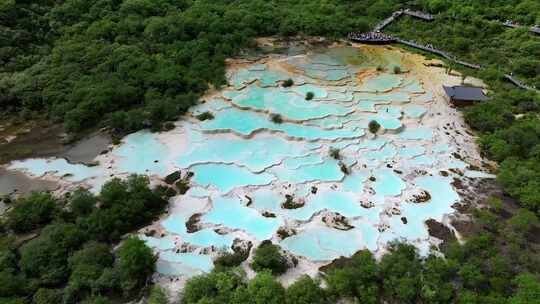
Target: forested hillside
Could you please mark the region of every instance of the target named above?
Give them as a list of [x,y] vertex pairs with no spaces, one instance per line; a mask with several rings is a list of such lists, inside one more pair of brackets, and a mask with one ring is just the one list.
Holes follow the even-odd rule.
[[[0,7],[0,20],[2,27],[0,46],[0,108],[3,112],[14,111],[31,118],[31,111],[43,114],[52,120],[65,122],[68,131],[75,132],[103,122],[121,131],[130,131],[149,126],[158,128],[163,121],[173,119],[186,110],[210,86],[218,86],[224,84],[224,59],[235,55],[243,48],[253,46],[253,38],[258,36],[303,34],[342,38],[350,31],[361,31],[397,9],[405,6],[405,1],[308,1],[292,2],[283,0],[265,1],[207,1],[171,0],[149,1],[138,0],[120,1],[26,1],[2,0]],[[538,84],[539,42],[524,30],[507,30],[494,20],[512,19],[529,25],[540,23],[537,1],[501,1],[495,2],[473,1],[419,1],[416,5],[408,6],[440,14],[434,26],[409,20],[398,24],[395,30],[401,36],[427,42],[468,59],[490,65],[490,70],[484,76],[493,79],[503,70],[514,71],[520,76],[527,77],[530,84]]]
[[[0,0],[0,119],[18,117],[22,119],[44,118],[63,123],[69,132],[75,133],[98,126],[107,126],[122,134],[148,127],[159,130],[164,122],[176,119],[198,100],[207,89],[225,84],[225,60],[255,46],[254,37],[274,35],[285,36],[299,35],[344,38],[349,31],[364,31],[399,8],[420,9],[436,15],[436,20],[429,24],[406,16],[390,26],[388,32],[400,37],[434,45],[465,60],[481,64],[485,69],[476,72],[447,63],[453,69],[485,80],[491,87],[491,100],[463,111],[467,122],[480,136],[479,142],[486,156],[499,162],[498,179],[509,197],[490,199],[488,208],[472,211],[475,221],[465,245],[452,243],[441,249],[445,256],[420,257],[412,245],[395,244],[379,262],[368,252],[361,252],[350,260],[327,270],[327,288],[322,289],[309,278],[303,278],[287,289],[278,284],[266,268],[281,267],[280,258],[269,252],[267,257],[278,265],[256,266],[262,271],[250,282],[236,267],[236,257],[223,257],[213,273],[190,280],[187,287],[185,303],[333,303],[343,298],[357,299],[361,303],[416,303],[511,304],[540,303],[540,245],[538,216],[540,212],[540,94],[519,89],[502,78],[503,74],[511,72],[528,84],[540,88],[540,36],[523,29],[510,29],[499,23],[508,19],[530,26],[540,23],[540,2],[536,0],[425,0],[409,1],[387,0],[129,0]],[[39,194],[14,202],[14,207],[0,224],[0,303],[116,303],[138,298],[149,290],[145,288],[154,263],[148,248],[136,240],[127,241],[117,252],[112,250],[122,235],[152,220],[163,209],[163,193],[149,190],[147,179],[134,177],[128,182],[114,181],[97,197],[83,191],[61,199]],[[167,303],[158,289],[147,303]],[[38,232],[21,247],[30,232]],[[132,216],[129,221],[120,221],[126,213]]]
[[0,227],[0,303],[20,304],[29,303],[41,304],[66,303],[109,303],[113,298],[117,302],[124,302],[131,298],[138,298],[154,271],[156,259],[152,251],[143,241],[136,238],[128,238],[123,240],[121,245],[114,249],[123,235],[149,223],[161,213],[167,204],[162,187],[155,190],[149,189],[149,179],[143,176],[132,176],[125,180],[113,179],[105,184],[99,194],[95,195],[84,189],[80,189],[61,198],[56,198],[48,193],[35,193],[12,202],[13,207],[2,220]]
[[45,114],[51,119],[64,122],[68,131],[76,132],[102,122],[122,131],[133,131],[147,126],[158,127],[164,121],[174,119],[196,101],[209,86],[224,85],[224,59],[238,53],[240,49],[253,46],[253,37],[278,34],[291,35],[300,33],[340,38],[353,29],[366,29],[368,20],[374,20],[392,10],[392,5],[386,5],[356,4],[334,1],[304,1],[292,4],[288,1],[191,1],[187,0],[67,1],[25,1],[3,0],[0,9],[0,19],[4,27],[0,57],[2,73],[0,80],[0,110],[28,114],[32,111]]

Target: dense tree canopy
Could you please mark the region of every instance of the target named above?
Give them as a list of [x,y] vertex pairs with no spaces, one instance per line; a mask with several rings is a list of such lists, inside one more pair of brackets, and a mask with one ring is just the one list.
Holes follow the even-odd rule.
[[[114,179],[106,183],[98,196],[80,188],[64,198],[56,198],[47,193],[34,193],[27,197],[15,200],[13,209],[6,214],[7,230],[0,235],[0,303],[34,303],[39,304],[62,303],[109,303],[108,296],[119,299],[139,294],[147,279],[153,272],[156,259],[151,250],[140,239],[132,238],[122,241],[116,251],[113,247],[122,235],[148,222],[161,213],[167,202],[160,191],[150,189],[148,178],[134,175],[124,180]],[[21,246],[13,241],[24,234],[30,229],[38,235]],[[65,205],[66,209],[60,210]]]
[[251,267],[258,272],[265,270],[269,270],[274,274],[281,274],[285,272],[288,268],[287,260],[280,251],[280,247],[271,243],[267,241],[262,243],[254,252],[253,262],[251,263]]
[[[408,7],[425,10],[437,15],[435,22],[427,23],[405,16],[388,28],[391,33],[440,48],[468,61],[479,63],[485,68],[481,71],[459,70],[467,75],[479,76],[490,85],[492,100],[466,109],[465,117],[470,126],[480,133],[480,144],[485,154],[500,163],[498,178],[507,193],[517,198],[522,208],[508,215],[497,204],[476,212],[474,235],[464,244],[452,244],[444,248],[445,259],[435,254],[421,258],[412,246],[395,242],[378,262],[368,251],[359,252],[343,265],[332,267],[324,278],[327,288],[321,289],[318,281],[303,277],[285,290],[272,276],[283,272],[282,256],[274,245],[258,248],[253,265],[259,274],[249,282],[241,270],[227,266],[237,265],[245,259],[245,253],[221,259],[220,266],[212,273],[190,279],[184,293],[184,303],[333,303],[345,297],[363,303],[539,303],[538,216],[540,212],[540,98],[537,94],[516,89],[501,78],[510,71],[530,85],[540,87],[540,38],[522,29],[508,29],[498,22],[510,19],[528,26],[540,23],[540,2],[533,0],[494,1],[440,0],[401,1],[397,0],[313,0],[297,1],[275,0],[35,0],[0,0],[0,112],[25,118],[43,114],[52,121],[63,122],[68,131],[75,132],[105,124],[121,134],[147,127],[159,129],[164,121],[173,120],[194,104],[207,89],[225,84],[225,59],[255,46],[253,40],[257,36],[302,34],[341,38],[349,31],[363,31],[398,8]],[[17,201],[0,226],[0,303],[37,303],[109,303],[138,293],[154,267],[155,258],[140,240],[128,239],[115,252],[112,247],[125,234],[151,221],[167,203],[160,193],[148,189],[148,178],[134,176],[125,181],[116,179],[106,184],[98,197],[80,189],[64,200],[44,193],[37,193]],[[164,303],[164,295],[154,290],[149,303]],[[34,232],[38,233],[22,245],[14,240]]]
[[53,218],[53,216],[58,207],[55,199],[48,193],[32,193],[32,194],[17,201],[9,213],[7,222],[7,226],[15,231],[20,233],[24,232],[28,232],[50,222]]
[[267,1],[257,0],[215,1],[170,0],[150,1],[135,0],[113,1],[32,1],[32,5],[25,1],[8,0],[0,8],[0,19],[5,27],[0,58],[2,63],[0,81],[0,109],[9,110],[46,112],[51,119],[64,121],[68,131],[79,131],[105,120],[108,125],[121,132],[128,132],[148,126],[158,128],[162,122],[173,119],[188,109],[209,86],[224,85],[224,59],[235,55],[243,48],[253,46],[253,37],[276,34],[291,35],[301,33],[334,37],[341,37],[353,29],[367,29],[368,16],[378,17],[392,10],[392,4],[383,5],[375,1],[357,4],[338,1],[305,1],[293,3],[281,0]]
[[300,278],[294,283],[284,290],[269,271],[259,272],[255,278],[246,282],[245,274],[237,268],[217,268],[209,274],[198,276],[189,280],[183,294],[185,303],[232,303],[239,304],[272,303],[302,304],[309,303],[336,303],[342,300],[361,303],[514,303],[538,303],[538,291],[540,287],[537,264],[540,260],[536,244],[527,244],[528,231],[514,230],[515,220],[508,220],[495,216],[495,220],[499,222],[499,230],[495,232],[487,225],[476,225],[476,236],[469,239],[465,244],[453,243],[444,248],[445,258],[435,253],[422,258],[413,245],[397,242],[391,243],[388,251],[378,262],[368,250],[358,252],[349,259],[341,260],[323,271],[327,273],[322,277],[326,284],[326,288],[321,288],[320,283],[306,276]]

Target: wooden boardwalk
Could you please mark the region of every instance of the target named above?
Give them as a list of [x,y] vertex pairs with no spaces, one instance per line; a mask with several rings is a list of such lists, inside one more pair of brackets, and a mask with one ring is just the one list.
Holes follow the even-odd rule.
[[[504,22],[502,22],[503,25],[512,28],[519,28],[526,27],[519,24],[508,21]],[[527,28],[529,32],[535,33],[536,34],[540,34],[540,27],[536,26],[532,26]]]
[[[408,9],[396,11],[389,17],[376,24],[370,32],[363,33],[355,32],[349,33],[348,39],[356,42],[365,43],[392,43],[396,42],[402,44],[431,53],[441,56],[452,62],[473,69],[478,70],[482,69],[482,65],[467,62],[460,60],[456,57],[444,51],[436,49],[433,46],[429,45],[428,46],[419,44],[413,41],[404,40],[381,32],[384,28],[403,15],[407,15],[427,21],[432,21],[436,18],[434,16],[420,11],[413,11]],[[537,92],[540,92],[539,90],[534,87],[529,86],[520,81],[510,74],[505,74],[504,78],[520,88]],[[514,28],[519,28],[523,26],[506,20],[503,25]],[[529,31],[540,35],[540,27],[534,26],[529,28]]]
[[406,10],[400,10],[393,12],[391,16],[385,19],[377,24],[373,27],[373,31],[380,31],[402,16],[407,15],[424,20],[425,21],[432,21],[436,19],[433,15],[429,14],[419,11],[415,11],[408,9],[404,9]]
[[348,34],[348,39],[356,42],[372,44],[386,44],[396,42],[396,38],[390,35],[385,34],[381,32],[369,32],[363,33],[357,32],[353,32]]
[[[478,70],[482,69],[481,65],[471,63],[462,61],[451,55],[446,52],[426,46],[418,44],[414,42],[405,40],[396,37],[396,42],[415,48],[438,55],[443,57],[450,61],[463,66],[473,69]],[[514,75],[506,74],[503,77],[518,87],[522,89],[534,91],[540,94],[540,91],[534,87],[529,86],[525,84],[513,76]]]
[[403,11],[401,10],[394,12],[391,16],[385,19],[374,26],[372,31],[377,32],[381,31],[383,29],[394,21],[398,18],[403,14]]
[[421,19],[427,21],[431,21],[435,20],[435,17],[433,15],[429,14],[419,11],[413,11],[409,9],[405,9],[403,12],[403,14],[404,14]]
[[441,56],[453,62],[469,68],[477,70],[481,69],[480,65],[462,61],[444,51],[436,49],[432,47],[424,46],[412,41],[409,41],[398,38],[396,38],[396,42],[415,48]]
[[513,76],[509,74],[505,74],[504,77],[515,85],[523,89],[535,91],[538,93],[540,93],[540,91],[534,87],[531,87],[523,83],[517,79]]

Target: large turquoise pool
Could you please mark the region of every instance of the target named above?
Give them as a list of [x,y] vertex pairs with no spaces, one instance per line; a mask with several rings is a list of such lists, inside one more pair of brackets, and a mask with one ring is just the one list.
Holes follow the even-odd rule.
[[[348,47],[324,50],[289,57],[276,55],[230,68],[227,74],[229,85],[211,96],[197,106],[170,131],[159,133],[141,131],[128,136],[110,152],[97,158],[99,165],[92,167],[70,163],[61,158],[23,160],[12,162],[7,169],[22,171],[35,177],[58,180],[67,185],[83,185],[95,191],[108,179],[133,173],[151,175],[155,184],[172,171],[192,172],[190,191],[172,199],[170,213],[152,225],[160,234],[140,237],[160,255],[156,270],[163,275],[188,277],[210,271],[213,267],[213,259],[222,251],[230,251],[234,243],[248,240],[255,245],[269,239],[305,263],[321,265],[341,256],[350,256],[360,249],[382,250],[387,242],[397,238],[415,243],[426,252],[430,241],[424,221],[431,218],[441,220],[445,214],[453,212],[452,205],[460,199],[450,183],[456,175],[442,176],[438,172],[452,167],[466,172],[466,164],[451,155],[457,150],[456,144],[444,131],[439,118],[433,116],[436,99],[432,92],[426,92],[421,77],[404,66],[398,55],[374,57],[356,48]],[[338,229],[322,219],[342,215],[348,224],[348,229]],[[431,198],[428,202],[414,203],[410,199],[419,190],[427,191]],[[376,134],[371,134],[367,126],[374,119],[382,127]],[[212,112],[214,119],[199,121],[194,117],[202,112]],[[300,205],[294,209],[283,208],[287,196]],[[187,229],[185,222],[197,218],[194,230]],[[405,73],[394,74],[392,66],[400,65]],[[283,88],[283,81],[290,78],[295,83]],[[280,229],[294,232],[287,237],[279,234]],[[472,178],[484,175],[472,172],[467,174]],[[306,99],[307,93],[313,93],[313,99]],[[357,76],[367,71],[365,78]]]

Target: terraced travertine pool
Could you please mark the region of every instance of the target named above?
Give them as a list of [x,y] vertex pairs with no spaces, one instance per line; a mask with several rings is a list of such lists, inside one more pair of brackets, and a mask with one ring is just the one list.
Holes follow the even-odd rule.
[[[288,274],[304,273],[315,274],[319,266],[341,256],[350,256],[362,248],[381,253],[388,241],[399,238],[415,244],[424,255],[439,241],[429,236],[425,223],[428,218],[443,221],[459,198],[451,183],[461,172],[476,177],[489,176],[470,171],[462,160],[454,158],[454,152],[460,152],[474,161],[479,159],[472,138],[464,132],[448,132],[461,118],[437,95],[436,80],[424,75],[424,67],[408,63],[407,54],[397,50],[379,50],[387,55],[385,60],[374,60],[358,47],[335,47],[295,56],[273,55],[250,61],[232,61],[228,74],[230,86],[206,96],[205,102],[193,108],[190,116],[177,122],[175,130],[159,133],[141,131],[128,136],[107,154],[98,156],[99,165],[91,167],[70,163],[62,159],[30,159],[12,162],[6,169],[21,171],[33,176],[60,181],[67,188],[83,184],[96,192],[110,177],[138,173],[161,178],[176,170],[193,173],[190,191],[172,199],[168,215],[148,228],[141,230],[141,238],[159,254],[157,272],[163,277],[186,278],[212,269],[214,258],[223,250],[230,251],[233,244],[249,241],[256,245],[264,240],[271,240],[299,259],[298,270],[291,270]],[[295,209],[283,209],[286,194],[302,206]],[[377,135],[368,132],[368,125],[373,119],[382,126]],[[193,116],[208,111],[216,118],[200,122]],[[186,222],[195,215],[199,218],[195,228],[187,229]],[[430,200],[416,203],[418,196],[427,192]],[[331,158],[330,149],[339,149],[340,159]],[[284,122],[275,123],[269,117],[278,113]],[[391,66],[400,65],[402,73],[393,75]],[[285,88],[281,83],[290,78],[295,84]],[[143,235],[149,228],[159,231],[153,236]],[[312,100],[305,100],[309,91],[315,96]],[[346,225],[334,219],[344,216]],[[288,231],[288,238],[277,231]]]

